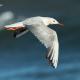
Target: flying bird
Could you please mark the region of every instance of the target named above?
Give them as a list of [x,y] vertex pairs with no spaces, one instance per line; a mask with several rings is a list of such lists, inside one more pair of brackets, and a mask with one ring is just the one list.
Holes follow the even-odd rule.
[[38,16],[34,17],[28,18],[21,22],[16,23],[9,25],[4,26],[3,29],[10,30],[14,31],[14,32],[13,36],[17,38],[23,35],[29,31],[33,33],[36,38],[47,48],[48,52],[47,51],[47,56],[46,57],[50,65],[54,67],[55,68],[57,68],[58,60],[59,50],[59,46],[58,37],[56,31],[55,31],[48,27],[48,25],[52,25],[57,24],[63,26],[63,24],[60,24],[56,19],[49,17],[45,17]]

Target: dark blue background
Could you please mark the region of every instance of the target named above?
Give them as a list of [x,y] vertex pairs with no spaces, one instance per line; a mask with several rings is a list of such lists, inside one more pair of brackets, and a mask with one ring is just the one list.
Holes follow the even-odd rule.
[[24,18],[35,16],[47,16],[56,18],[59,22],[64,23],[64,28],[62,28],[56,25],[54,26],[50,26],[51,28],[56,30],[59,38],[60,46],[59,62],[58,67],[57,69],[53,69],[53,68],[49,66],[47,60],[45,59],[45,55],[47,51],[45,47],[36,39],[32,33],[30,33],[30,32],[23,36],[17,39],[14,39],[12,36],[13,33],[9,31],[1,31],[0,34],[0,80],[80,80],[80,41],[80,4],[80,0],[2,0],[2,1],[0,0],[0,3],[4,5],[4,6],[0,8],[0,13],[4,12],[5,11],[12,11],[14,14],[15,15],[14,22],[21,21],[23,17]]

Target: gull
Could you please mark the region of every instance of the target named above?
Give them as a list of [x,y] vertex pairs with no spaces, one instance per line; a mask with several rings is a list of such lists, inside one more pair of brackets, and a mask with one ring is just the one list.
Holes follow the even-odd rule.
[[14,31],[14,32],[13,36],[17,38],[23,35],[29,31],[32,32],[35,37],[46,47],[48,51],[46,57],[49,63],[52,67],[57,68],[58,62],[59,48],[59,44],[58,37],[56,31],[51,29],[51,28],[48,27],[48,25],[52,25],[57,24],[63,26],[63,24],[60,24],[56,19],[49,17],[35,16],[37,17],[31,17],[24,20],[20,22],[19,22],[9,25],[4,26],[3,29],[10,30]]

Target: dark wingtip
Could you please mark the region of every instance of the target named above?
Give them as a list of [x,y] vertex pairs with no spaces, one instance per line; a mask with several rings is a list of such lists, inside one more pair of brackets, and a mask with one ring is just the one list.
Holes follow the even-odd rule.
[[55,67],[52,62],[53,61],[49,59],[51,58],[46,56],[47,61],[48,59],[48,63],[52,68],[56,68]]

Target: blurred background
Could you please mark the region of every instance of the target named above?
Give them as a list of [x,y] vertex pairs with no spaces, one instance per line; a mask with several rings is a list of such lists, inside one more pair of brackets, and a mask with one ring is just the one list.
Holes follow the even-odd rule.
[[46,16],[53,17],[59,21],[59,22],[64,24],[64,28],[60,28],[62,27],[56,25],[52,26],[48,26],[50,27],[55,30],[56,30],[57,33],[59,38],[60,48],[59,59],[59,63],[57,69],[55,69],[48,65],[48,63],[46,59],[45,60],[45,56],[47,52],[46,48],[35,38],[33,34],[29,32],[25,35],[19,38],[15,39],[12,37],[13,33],[10,31],[6,31],[4,30],[0,31],[0,80],[72,80],[80,80],[80,35],[79,37],[80,31],[80,0],[0,0],[0,26],[5,26],[3,25],[11,24],[15,22],[21,21],[28,17],[37,16]]

